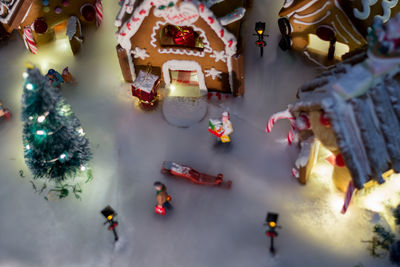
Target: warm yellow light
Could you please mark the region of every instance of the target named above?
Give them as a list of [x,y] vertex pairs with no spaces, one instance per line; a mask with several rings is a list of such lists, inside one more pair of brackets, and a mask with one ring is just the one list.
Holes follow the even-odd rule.
[[260,36],[261,35],[263,34],[263,30],[257,30],[257,32]]
[[174,85],[170,85],[170,91],[173,92],[176,88]]
[[[317,35],[313,34],[309,34],[308,36],[309,38],[309,42],[307,48],[309,51],[323,55],[327,56],[329,51],[330,42],[329,41],[325,41],[319,38]],[[349,52],[350,49],[348,45],[340,42],[336,42],[335,45],[335,50],[334,57],[339,60],[341,60],[342,55]]]
[[273,228],[274,227],[276,227],[276,223],[274,222],[269,222],[269,226]]
[[108,217],[107,215],[107,220],[112,220],[113,216],[114,215],[109,215]]

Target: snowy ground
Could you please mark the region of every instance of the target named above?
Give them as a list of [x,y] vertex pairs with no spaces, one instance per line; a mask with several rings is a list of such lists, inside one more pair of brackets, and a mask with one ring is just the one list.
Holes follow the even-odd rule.
[[[311,66],[306,66],[299,57],[280,51],[278,45],[277,15],[283,0],[255,1],[246,22],[246,92],[244,97],[219,102],[215,100],[210,102],[207,117],[218,118],[223,110],[229,110],[234,127],[233,143],[230,149],[214,148],[214,139],[207,131],[207,118],[189,128],[177,128],[165,122],[160,108],[151,112],[144,112],[138,109],[129,93],[129,85],[123,84],[115,49],[113,20],[118,8],[117,1],[104,1],[105,23],[96,33],[90,33],[80,55],[75,58],[60,45],[49,47],[49,51],[38,56],[29,55],[21,40],[15,36],[4,46],[0,48],[0,77],[1,83],[0,98],[13,112],[13,120],[0,123],[0,267],[35,266],[132,266],[149,267],[156,266],[187,267],[336,266],[390,266],[387,259],[371,259],[362,240],[369,239],[372,227],[371,214],[354,205],[345,216],[339,213],[342,197],[316,173],[309,185],[302,187],[290,175],[290,169],[295,160],[296,149],[281,141],[288,129],[287,123],[279,123],[268,136],[264,129],[266,121],[272,113],[285,109],[287,104],[295,99],[296,88],[321,70]],[[81,201],[70,198],[59,202],[46,201],[32,190],[29,172],[24,163],[21,138],[20,103],[22,89],[24,64],[29,59],[46,70],[51,67],[60,70],[68,65],[80,84],[75,87],[64,86],[62,92],[80,119],[90,141],[94,157],[91,162],[95,180],[85,186]],[[232,189],[207,188],[164,177],[159,173],[162,160],[171,160],[181,162],[211,174],[220,172],[233,181]],[[151,184],[156,180],[164,182],[173,198],[174,211],[165,218],[154,215],[155,193]],[[265,235],[264,219],[267,211],[279,212],[279,236],[276,241],[277,255],[272,258],[268,251],[269,241]],[[118,211],[120,240],[114,248],[112,233],[105,228],[100,210],[109,203]],[[254,46],[253,27],[257,20],[267,21],[268,44],[261,59]],[[24,170],[25,178],[19,178],[19,170]]]

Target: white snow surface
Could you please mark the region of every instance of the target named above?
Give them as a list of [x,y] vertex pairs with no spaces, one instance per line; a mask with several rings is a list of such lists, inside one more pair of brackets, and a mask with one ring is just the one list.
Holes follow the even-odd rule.
[[[244,23],[246,96],[219,101],[214,99],[209,102],[208,117],[219,117],[223,111],[228,111],[235,130],[229,150],[214,147],[215,137],[207,132],[209,120],[205,119],[189,128],[174,127],[165,121],[160,108],[151,112],[145,112],[135,107],[133,98],[125,88],[116,55],[113,20],[119,9],[118,1],[104,1],[104,22],[96,32],[86,32],[86,38],[80,54],[75,58],[62,41],[55,42],[46,49],[40,46],[38,55],[31,55],[16,34],[0,49],[0,78],[1,82],[0,99],[14,113],[11,121],[0,121],[0,267],[47,266],[51,267],[130,266],[150,267],[157,266],[190,267],[333,266],[391,266],[388,259],[371,259],[363,241],[371,238],[371,214],[353,204],[345,215],[339,214],[344,197],[334,189],[331,182],[323,180],[323,174],[316,172],[307,186],[301,186],[291,176],[290,171],[297,157],[298,149],[279,141],[285,138],[290,125],[280,121],[271,134],[265,134],[265,125],[269,116],[294,102],[297,88],[322,70],[304,64],[300,56],[280,51],[278,44],[280,36],[276,21],[283,1],[262,0],[253,2],[253,7]],[[44,74],[50,67],[60,71],[67,65],[78,82],[77,86],[62,85],[62,93],[80,120],[90,141],[94,156],[91,163],[95,180],[85,186],[81,201],[71,198],[60,201],[46,201],[32,190],[31,177],[23,159],[22,124],[20,119],[24,64],[28,60],[38,64]],[[183,180],[166,177],[160,174],[160,167],[163,160],[177,161],[209,174],[222,173],[234,183],[231,190],[193,185]],[[152,185],[156,179],[166,184],[175,209],[164,218],[154,214],[155,192]],[[277,255],[273,258],[268,252],[269,240],[265,235],[264,219],[267,211],[279,212],[279,236],[275,241]],[[100,210],[109,204],[118,212],[120,240],[114,247],[112,233],[106,229]],[[265,19],[269,36],[263,59],[255,47],[253,34],[254,22]],[[26,178],[19,178],[18,170],[23,170]]]

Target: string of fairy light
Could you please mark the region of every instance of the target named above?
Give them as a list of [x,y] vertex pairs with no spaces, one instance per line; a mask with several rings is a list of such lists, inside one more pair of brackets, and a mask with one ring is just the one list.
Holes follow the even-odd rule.
[[[48,163],[53,163],[57,161],[61,162],[65,162],[68,158],[68,154],[64,152],[61,154],[56,158],[49,160],[43,162]],[[70,106],[68,104],[64,104],[60,109],[59,114],[63,116],[66,116],[71,110]],[[49,112],[47,111],[37,117],[36,121],[40,124],[44,123],[46,119],[46,118],[49,114]],[[35,132],[36,135],[46,137],[51,135],[55,133],[53,132],[48,132],[42,129],[40,129]],[[29,91],[33,91],[36,89],[34,84],[30,82],[25,83],[25,88]],[[78,127],[76,130],[79,134],[79,135],[84,137],[85,133],[82,127]],[[32,149],[31,145],[29,143],[25,145],[25,147],[28,152]],[[28,72],[24,72],[22,76],[26,80],[29,76]],[[85,171],[87,169],[86,166],[82,165],[81,164],[80,169],[81,171]],[[34,118],[35,117],[31,116],[30,115],[29,119],[31,122]]]

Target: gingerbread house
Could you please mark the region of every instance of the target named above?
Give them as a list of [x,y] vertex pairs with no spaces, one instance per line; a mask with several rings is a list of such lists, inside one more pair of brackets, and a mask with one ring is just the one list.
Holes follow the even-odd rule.
[[368,53],[360,54],[345,64],[341,63],[329,70],[324,72],[314,80],[300,87],[298,91],[298,100],[289,106],[287,112],[293,121],[293,129],[297,132],[302,150],[296,164],[300,170],[299,181],[306,184],[319,153],[322,148],[329,150],[331,154],[328,159],[334,166],[333,171],[333,182],[340,190],[345,191],[350,181],[358,189],[378,183],[383,183],[385,177],[394,172],[400,173],[400,22],[400,14],[381,29],[379,23],[374,24]]
[[226,2],[218,0],[207,1],[161,0],[145,0],[141,1],[125,0],[114,24],[119,27],[117,34],[118,45],[117,50],[123,76],[126,82],[133,82],[141,69],[160,77],[162,85],[172,90],[177,87],[192,91],[192,96],[200,96],[212,91],[223,93],[229,93],[235,96],[242,95],[244,91],[243,57],[241,53],[239,41],[241,20],[244,15],[246,1],[236,0]]
[[342,56],[348,53],[352,53],[367,46],[366,36],[369,28],[375,19],[380,19],[384,22],[388,21],[392,16],[400,11],[400,3],[396,1],[381,0],[371,1],[355,0],[351,1],[337,0],[286,0],[282,8],[279,13],[280,18],[278,22],[282,37],[280,43],[280,47],[284,50],[291,48],[298,51],[302,51],[306,57],[312,61],[326,65],[331,65],[342,60]]
[[78,52],[83,40],[82,29],[82,25],[86,26],[97,23],[99,26],[102,19],[102,7],[101,0],[6,0],[0,0],[0,22],[5,30],[10,33],[16,29],[24,39],[27,49],[35,54],[39,51],[40,46],[53,40],[58,39],[63,37],[68,38],[71,48],[74,53]]

